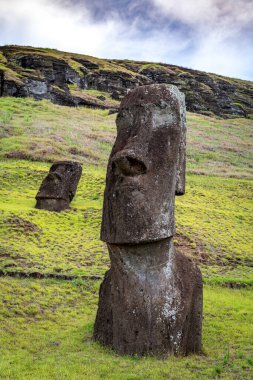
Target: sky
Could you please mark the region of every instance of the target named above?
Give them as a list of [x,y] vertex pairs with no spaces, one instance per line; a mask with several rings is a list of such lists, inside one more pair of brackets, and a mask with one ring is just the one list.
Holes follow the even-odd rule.
[[76,0],[0,0],[0,45],[12,44],[54,48],[60,50],[90,55],[102,58],[129,59],[167,63],[243,79],[253,80],[253,0]]

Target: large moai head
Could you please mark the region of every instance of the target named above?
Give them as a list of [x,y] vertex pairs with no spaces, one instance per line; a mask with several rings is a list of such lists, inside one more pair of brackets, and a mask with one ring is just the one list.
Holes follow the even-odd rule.
[[61,161],[53,164],[51,167],[49,172],[43,181],[37,194],[36,197],[37,202],[35,207],[41,209],[45,209],[51,211],[61,211],[68,208],[69,204],[72,200],[75,194],[80,177],[81,177],[82,169],[81,165],[77,162],[67,161]]
[[107,171],[106,187],[104,197],[103,217],[101,231],[101,240],[111,244],[134,244],[155,241],[170,237],[174,234],[174,196],[184,194],[185,182],[185,140],[186,132],[184,95],[174,86],[164,84],[156,85],[152,85],[139,87],[129,93],[122,101],[116,121],[117,127],[117,137],[110,156]]

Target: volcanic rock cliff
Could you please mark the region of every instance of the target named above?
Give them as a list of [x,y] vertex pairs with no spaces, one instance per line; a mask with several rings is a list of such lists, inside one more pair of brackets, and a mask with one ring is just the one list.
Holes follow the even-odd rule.
[[176,85],[185,94],[187,110],[208,115],[214,114],[223,117],[231,117],[235,116],[246,117],[252,115],[253,101],[253,82],[234,79],[168,64],[141,62],[126,60],[107,60],[78,54],[61,52],[57,50],[16,46],[2,46],[0,50],[0,96],[12,96],[23,97],[30,96],[36,99],[49,99],[55,103],[70,106],[86,106],[117,110],[120,100],[129,90],[141,85],[156,83],[167,83]]

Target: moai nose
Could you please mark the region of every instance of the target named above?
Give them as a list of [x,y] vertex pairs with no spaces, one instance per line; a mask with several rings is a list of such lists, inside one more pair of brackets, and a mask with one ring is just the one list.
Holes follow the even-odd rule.
[[125,154],[121,154],[121,155],[115,158],[112,163],[112,168],[115,174],[127,176],[135,176],[139,175],[144,174],[147,172],[147,168],[145,164],[141,159]]

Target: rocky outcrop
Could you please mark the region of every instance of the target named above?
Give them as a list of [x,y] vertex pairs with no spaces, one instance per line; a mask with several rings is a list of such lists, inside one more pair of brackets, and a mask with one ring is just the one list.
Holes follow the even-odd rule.
[[128,91],[142,85],[153,83],[144,76],[142,77],[133,75],[133,73],[129,73],[124,71],[121,71],[119,66],[119,70],[114,72],[107,70],[98,70],[87,75],[85,79],[86,87],[88,88],[92,88],[110,93],[112,96],[118,100],[122,98]]
[[[0,47],[0,96],[18,96],[22,97],[31,96],[37,99],[48,99],[55,103],[70,106],[83,106],[113,109],[118,107],[117,101],[121,100],[126,95],[128,91],[142,85],[157,83],[175,84],[185,95],[187,110],[204,114],[214,114],[224,117],[240,116],[245,117],[252,113],[253,103],[253,87],[252,82],[243,81],[167,64],[156,64],[141,62],[113,60],[104,60],[78,54],[65,53],[55,50],[13,46]],[[101,91],[108,94],[108,99],[104,100],[98,99],[90,90]]]

